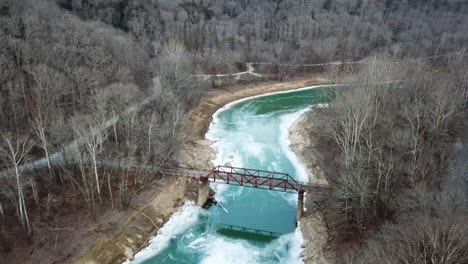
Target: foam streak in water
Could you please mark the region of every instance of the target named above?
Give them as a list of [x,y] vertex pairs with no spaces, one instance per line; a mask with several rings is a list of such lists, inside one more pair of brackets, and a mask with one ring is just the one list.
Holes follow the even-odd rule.
[[303,115],[310,110],[309,106],[308,108],[303,109],[293,113],[282,116],[281,133],[281,147],[283,152],[289,160],[293,165],[296,171],[295,172],[294,178],[299,181],[303,182],[307,182],[308,180],[307,174],[305,169],[300,162],[298,158],[292,151],[290,147],[291,143],[289,139],[289,131],[292,125]]
[[219,206],[227,213],[229,213],[227,209],[220,203],[218,203],[218,207]]
[[[207,242],[204,246],[205,256],[201,263],[204,264],[217,264],[221,263],[226,264],[251,263],[303,263],[300,257],[301,247],[303,240],[302,235],[299,228],[296,228],[295,232],[284,235],[263,247],[254,245],[245,241],[231,239],[220,236],[210,235],[205,242]],[[286,251],[285,249],[290,249]]]

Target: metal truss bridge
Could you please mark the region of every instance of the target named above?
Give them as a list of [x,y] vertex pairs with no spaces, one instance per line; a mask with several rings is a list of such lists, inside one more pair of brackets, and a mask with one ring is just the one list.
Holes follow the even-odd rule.
[[296,180],[288,174],[284,173],[253,169],[224,166],[218,166],[210,171],[205,171],[179,167],[165,167],[160,169],[161,174],[183,177],[199,179],[199,180],[238,186],[254,188],[275,191],[285,192],[304,193],[304,192],[321,194],[330,192],[331,188],[326,185],[303,183]]

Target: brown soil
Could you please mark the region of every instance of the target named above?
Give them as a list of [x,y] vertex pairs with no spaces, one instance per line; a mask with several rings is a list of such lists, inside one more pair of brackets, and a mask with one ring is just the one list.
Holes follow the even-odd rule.
[[162,227],[164,223],[168,221],[171,216],[183,203],[185,199],[185,185],[181,182],[174,182],[167,187],[162,189],[157,197],[150,201],[150,203],[143,207],[134,211],[127,220],[111,238],[102,238],[89,249],[87,254],[72,263],[79,264],[99,264],[104,263],[108,264],[121,263],[127,259],[132,259],[134,254],[144,247],[150,238],[154,236],[157,230]]

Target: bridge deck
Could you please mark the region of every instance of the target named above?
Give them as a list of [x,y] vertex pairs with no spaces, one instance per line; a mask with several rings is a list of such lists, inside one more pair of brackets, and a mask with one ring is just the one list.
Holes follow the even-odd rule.
[[164,168],[160,169],[160,173],[181,177],[185,177],[201,179],[206,179],[212,182],[221,183],[238,186],[285,192],[298,192],[321,193],[327,193],[332,189],[325,185],[303,183],[296,180],[288,174],[283,173],[252,169],[223,166],[219,166],[210,171],[203,171],[186,168]]

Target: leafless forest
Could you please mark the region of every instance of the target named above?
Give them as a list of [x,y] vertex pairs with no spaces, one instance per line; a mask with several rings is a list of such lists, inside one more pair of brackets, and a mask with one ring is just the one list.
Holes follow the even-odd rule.
[[333,242],[343,255],[338,257],[338,263],[467,263],[468,257],[468,167],[466,151],[460,151],[460,144],[467,139],[468,65],[466,59],[460,56],[446,61],[444,67],[431,65],[420,61],[399,61],[386,57],[374,57],[356,74],[354,83],[339,93],[329,108],[313,113],[317,119],[317,132],[322,141],[335,158],[331,162],[338,173],[329,176],[329,180],[336,189],[334,196],[327,201],[330,232],[335,238]]
[[[347,91],[338,95],[331,107],[320,112],[329,122],[320,125],[327,133],[322,136],[340,158],[336,162],[341,175],[333,179],[337,195],[330,202],[344,221],[334,223],[343,235],[342,239],[356,241],[341,260],[350,263],[369,263],[366,259],[375,259],[374,263],[468,263],[467,190],[466,168],[458,169],[455,156],[453,148],[460,127],[466,119],[468,79],[465,51],[468,47],[468,3],[462,0],[238,0],[0,0],[0,252],[11,252],[19,233],[33,246],[41,246],[43,230],[55,226],[61,215],[71,212],[61,208],[89,211],[91,215],[99,215],[103,210],[127,208],[131,200],[154,181],[157,166],[176,161],[188,111],[214,86],[212,80],[196,77],[202,74],[220,74],[247,71],[246,63],[268,63],[262,79],[285,80],[293,78],[299,72],[313,74],[305,65],[339,61],[362,62],[359,69],[338,66],[321,68],[327,76],[352,75],[355,81]],[[149,166],[129,168],[136,163]]]

